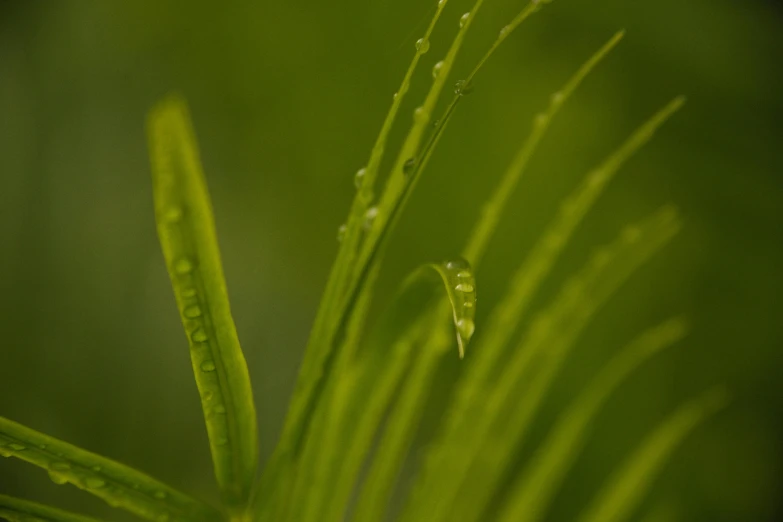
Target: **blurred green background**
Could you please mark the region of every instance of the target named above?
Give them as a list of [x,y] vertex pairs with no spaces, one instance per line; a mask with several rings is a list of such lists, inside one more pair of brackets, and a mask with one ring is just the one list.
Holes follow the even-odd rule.
[[[204,429],[187,350],[155,234],[144,128],[145,111],[172,88],[189,98],[212,195],[233,309],[254,382],[264,457],[270,453],[281,424],[311,322],[337,246],[336,235],[353,195],[353,174],[366,160],[374,138],[436,0],[290,0],[286,2],[1,1],[0,13],[0,415],[141,468],[195,494],[216,499]],[[559,200],[637,125],[676,94],[687,94],[690,103],[623,171],[582,226],[539,299],[544,304],[561,279],[585,260],[591,246],[610,239],[622,224],[671,201],[682,209],[687,227],[674,243],[628,283],[586,333],[542,414],[533,442],[606,358],[640,330],[673,314],[687,313],[694,327],[689,340],[644,367],[609,404],[556,504],[551,520],[570,521],[638,440],[680,402],[715,384],[727,383],[735,396],[731,407],[697,432],[675,455],[644,506],[671,502],[686,521],[767,521],[783,519],[778,505],[783,489],[783,133],[783,9],[762,0],[662,0],[652,2],[557,0],[523,26],[477,77],[475,93],[461,104],[393,239],[377,293],[380,308],[407,273],[419,264],[457,254],[483,202],[527,133],[533,115],[580,64],[618,28],[629,30],[625,41],[585,84],[555,123],[514,198],[479,276],[479,328],[543,225],[555,214]],[[120,520],[128,518],[69,486],[57,487],[41,471],[5,458],[0,464],[0,491]],[[454,80],[467,73],[504,24],[524,5],[521,0],[487,0],[457,65]],[[401,131],[429,82],[429,68],[443,55],[469,0],[451,0],[401,119]]]

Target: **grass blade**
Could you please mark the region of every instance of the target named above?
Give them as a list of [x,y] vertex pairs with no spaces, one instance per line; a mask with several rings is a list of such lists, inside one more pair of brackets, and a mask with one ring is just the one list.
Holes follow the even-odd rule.
[[149,115],[148,126],[153,185],[158,233],[183,324],[189,341],[193,367],[206,422],[215,473],[225,504],[233,508],[245,507],[256,472],[258,455],[255,411],[247,366],[237,336],[230,309],[217,241],[211,206],[198,154],[196,141],[185,102],[177,97],[170,97],[159,104]]
[[[448,521],[450,513],[464,522],[478,517],[503,477],[508,457],[524,435],[530,422],[562,363],[584,327],[600,307],[635,270],[674,235],[679,227],[676,215],[671,209],[665,209],[636,227],[629,228],[613,244],[598,251],[585,269],[565,285],[551,305],[543,311],[530,327],[521,344],[504,362],[502,373],[493,377],[492,381],[477,383],[478,388],[465,389],[466,384],[462,382],[455,398],[455,411],[447,414],[439,440],[427,458],[408,510],[408,520],[425,519],[432,522]],[[530,369],[533,361],[540,361],[536,372],[532,375]],[[485,355],[483,345],[476,349],[477,358]]]
[[524,316],[536,291],[546,277],[579,224],[601,194],[605,187],[626,161],[646,143],[651,139],[657,129],[682,107],[685,98],[677,97],[641,126],[613,153],[599,166],[591,171],[582,182],[564,202],[556,218],[546,229],[521,268],[514,275],[509,292],[491,315],[482,344],[484,351],[493,356],[482,359],[489,365],[477,367],[475,371],[485,377],[487,372],[491,370],[491,364],[498,360],[516,326]]
[[[281,487],[280,476],[291,474],[283,468],[292,465],[298,443],[302,438],[319,395],[334,347],[334,339],[345,312],[343,311],[348,285],[352,276],[360,240],[362,236],[365,213],[373,197],[373,191],[390,132],[397,117],[403,100],[409,89],[412,77],[423,53],[417,50],[398,90],[371,152],[369,163],[365,168],[345,226],[345,232],[311,331],[302,365],[281,438],[270,463],[265,469],[254,504],[262,512],[276,488]],[[423,38],[428,41],[446,5],[445,0],[439,4]]]
[[505,208],[521,177],[556,115],[589,74],[611,51],[623,39],[624,31],[619,31],[582,65],[560,90],[553,94],[548,109],[535,117],[532,131],[512,161],[494,193],[484,206],[480,219],[476,225],[462,255],[476,266],[480,263]]
[[646,332],[636,339],[607,365],[586,389],[562,415],[522,475],[512,487],[508,503],[499,518],[499,522],[534,522],[544,519],[547,507],[584,442],[590,424],[607,399],[630,373],[653,355],[683,338],[687,330],[683,319],[672,319]]
[[[475,310],[475,282],[471,267],[463,259],[449,263],[425,265],[409,277],[399,295],[368,343],[373,348],[363,352],[358,360],[348,360],[344,355],[337,373],[340,377],[331,381],[333,387],[323,404],[321,413],[328,412],[320,433],[314,428],[302,461],[300,495],[307,494],[308,500],[288,518],[299,522],[322,521],[340,521],[344,519],[346,508],[361,468],[391,403],[395,401],[392,417],[385,423],[388,430],[410,424],[395,422],[396,411],[410,412],[402,403],[416,381],[415,375],[419,360],[427,358],[431,346],[422,343],[432,327],[431,316],[437,293],[445,289],[459,343],[464,346],[472,335]],[[375,456],[399,465],[383,441]],[[402,386],[401,399],[393,399]],[[449,346],[449,335],[440,343]],[[374,461],[370,475],[378,468]],[[321,451],[324,447],[335,448],[328,452]],[[383,349],[395,338],[390,349]]]
[[715,389],[681,407],[649,436],[623,466],[619,469],[604,487],[592,504],[579,519],[580,522],[621,522],[627,519],[640,500],[648,491],[656,475],[685,437],[707,418],[725,406],[728,399],[727,392],[722,389]]
[[35,521],[48,522],[98,522],[96,519],[72,513],[33,502],[4,495],[0,495],[0,518],[12,522],[31,522]]
[[46,470],[53,481],[58,484],[69,483],[105,501],[112,506],[126,510],[142,518],[156,522],[167,520],[183,519],[207,522],[223,519],[219,513],[211,507],[201,503],[145,474],[119,463],[40,433],[0,416],[0,455],[18,458]]

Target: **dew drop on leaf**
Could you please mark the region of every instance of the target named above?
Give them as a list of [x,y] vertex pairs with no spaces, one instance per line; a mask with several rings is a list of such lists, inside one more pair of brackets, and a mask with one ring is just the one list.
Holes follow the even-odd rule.
[[424,38],[420,38],[416,43],[416,49],[419,53],[423,55],[423,54],[427,53],[430,47],[430,43],[428,39]]

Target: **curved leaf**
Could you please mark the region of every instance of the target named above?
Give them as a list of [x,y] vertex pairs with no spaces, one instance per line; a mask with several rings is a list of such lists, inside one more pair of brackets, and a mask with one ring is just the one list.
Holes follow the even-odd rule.
[[213,508],[195,500],[163,483],[141,472],[119,463],[48,436],[4,418],[0,417],[0,456],[18,458],[46,470],[53,481],[58,484],[69,483],[106,501],[109,505],[126,510],[142,518],[156,522],[195,520],[209,522],[222,519],[221,514]]

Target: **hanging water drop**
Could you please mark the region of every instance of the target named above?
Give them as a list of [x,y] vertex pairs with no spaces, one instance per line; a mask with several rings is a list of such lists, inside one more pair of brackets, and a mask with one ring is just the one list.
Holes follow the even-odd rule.
[[195,297],[197,294],[197,292],[195,288],[187,288],[183,290],[182,289],[181,296],[186,299],[187,299]]
[[360,168],[356,173],[354,177],[354,182],[355,186],[357,189],[361,189],[363,185],[366,173],[366,168]]
[[369,231],[372,227],[374,222],[377,217],[378,213],[378,208],[374,206],[368,209],[365,214],[363,226],[365,230]]
[[445,5],[447,0],[438,0],[438,7],[441,8]]
[[342,224],[338,229],[337,238],[338,242],[342,242],[344,239],[347,232],[347,228],[348,228],[346,224]]
[[432,73],[433,77],[433,78],[437,78],[444,65],[444,61],[439,61],[434,65]]
[[460,28],[464,28],[470,19],[471,15],[471,13],[469,12],[464,13],[460,19],[460,20],[459,24]]
[[551,103],[553,106],[557,106],[561,105],[564,100],[564,96],[562,92],[558,91],[554,93],[553,93],[551,97]]
[[213,412],[217,414],[224,414],[226,413],[226,409],[225,406],[221,405],[217,405],[213,408]]
[[14,451],[22,451],[26,449],[26,446],[16,443],[11,443],[7,445],[7,447]]
[[216,366],[214,362],[212,360],[208,360],[201,363],[200,367],[203,372],[213,372],[216,370]]
[[500,30],[499,34],[499,38],[504,39],[502,38],[506,38],[511,31],[511,26],[507,25]]
[[424,38],[420,38],[416,43],[416,50],[422,55],[427,53],[430,47],[430,43],[428,39]]
[[458,320],[456,324],[457,329],[464,342],[467,343],[475,332],[475,324],[473,320],[468,318],[464,318]]

